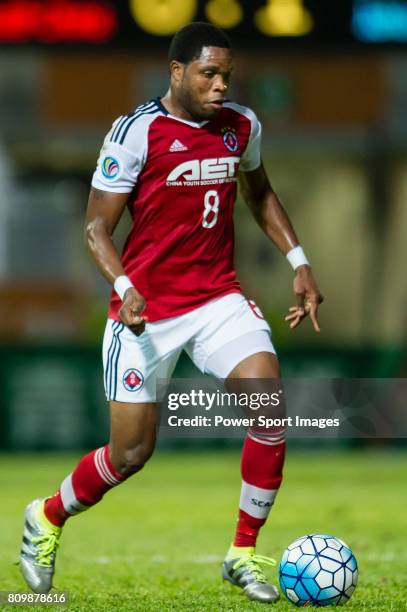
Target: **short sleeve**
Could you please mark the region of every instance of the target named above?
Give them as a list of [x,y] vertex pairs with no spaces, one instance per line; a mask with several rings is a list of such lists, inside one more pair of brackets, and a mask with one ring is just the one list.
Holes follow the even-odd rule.
[[241,158],[239,169],[242,171],[251,171],[256,169],[260,166],[261,160],[261,136],[262,130],[261,125],[255,114],[250,110],[251,131],[248,143],[244,152]]
[[137,138],[137,146],[130,149],[114,139],[114,135],[126,119],[125,117],[119,117],[113,124],[111,129],[105,139],[98,158],[97,166],[92,179],[92,187],[106,191],[121,193],[129,193],[133,190],[146,159],[147,143],[145,133],[139,133],[139,138]]

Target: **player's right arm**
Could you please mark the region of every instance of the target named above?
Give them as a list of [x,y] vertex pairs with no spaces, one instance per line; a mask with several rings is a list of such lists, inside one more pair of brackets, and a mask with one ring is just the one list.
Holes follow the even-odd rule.
[[[125,274],[119,255],[112,239],[113,233],[125,209],[129,195],[128,193],[118,193],[105,191],[92,187],[89,197],[85,223],[85,239],[90,252],[99,270],[109,283],[113,286],[116,279]],[[144,297],[133,287],[129,287],[125,293],[122,305],[119,313],[122,320],[134,333],[139,334],[144,330],[146,318],[142,315],[145,305]]]
[[[145,306],[144,298],[126,277],[120,258],[112,239],[113,233],[122,215],[131,194],[135,186],[146,159],[148,126],[155,115],[149,112],[156,107],[152,101],[130,115],[119,117],[113,124],[104,141],[93,176],[86,216],[85,235],[90,252],[98,268],[107,281],[115,287],[122,299],[122,304],[119,314],[123,323],[138,335],[144,330],[146,318],[142,313]],[[124,276],[128,287],[120,289],[115,283],[118,277]]]

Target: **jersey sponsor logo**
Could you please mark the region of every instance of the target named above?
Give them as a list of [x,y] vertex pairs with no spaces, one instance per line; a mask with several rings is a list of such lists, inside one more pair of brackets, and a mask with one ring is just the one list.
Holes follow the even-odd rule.
[[144,383],[144,378],[142,373],[138,370],[134,368],[126,370],[123,376],[123,385],[127,391],[134,392],[139,390],[143,387]]
[[106,156],[102,162],[101,167],[103,176],[109,180],[113,180],[117,178],[120,170],[120,166],[119,161],[115,158],[110,156]]
[[227,149],[231,151],[232,152],[236,152],[239,146],[238,140],[234,130],[230,129],[227,128],[225,132],[224,130],[223,137],[223,142]]
[[167,186],[198,185],[215,184],[236,181],[236,169],[241,157],[233,156],[228,157],[214,158],[199,160],[192,160],[184,162],[176,166],[167,176]]
[[169,148],[170,153],[171,152],[186,151],[188,150],[188,147],[186,146],[181,142],[177,139],[175,140],[174,140]]
[[255,302],[255,301],[250,299],[249,301],[248,299],[248,303],[254,315],[258,318],[264,320],[264,317],[260,309]]

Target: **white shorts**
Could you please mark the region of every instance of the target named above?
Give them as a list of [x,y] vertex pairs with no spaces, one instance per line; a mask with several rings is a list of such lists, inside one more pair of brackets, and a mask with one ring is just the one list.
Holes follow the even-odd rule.
[[156,384],[157,378],[167,379],[171,377],[182,349],[184,349],[201,372],[213,375],[218,378],[226,378],[238,363],[250,355],[263,351],[276,353],[270,338],[271,330],[260,310],[252,300],[248,301],[242,294],[233,293],[211,301],[201,307],[182,315],[147,324],[144,332],[138,337],[122,323],[108,318],[105,330],[103,346],[104,383],[107,400],[132,403],[149,402],[156,401]]

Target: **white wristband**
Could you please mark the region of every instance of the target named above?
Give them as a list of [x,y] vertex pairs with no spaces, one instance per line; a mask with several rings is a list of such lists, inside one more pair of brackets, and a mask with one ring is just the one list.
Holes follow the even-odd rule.
[[310,265],[308,259],[307,259],[301,246],[299,245],[289,251],[286,255],[288,261],[292,267],[294,271],[301,265]]
[[114,288],[116,292],[120,297],[122,301],[123,301],[125,293],[130,287],[134,287],[134,286],[130,280],[126,275],[121,275],[116,278],[114,284]]

